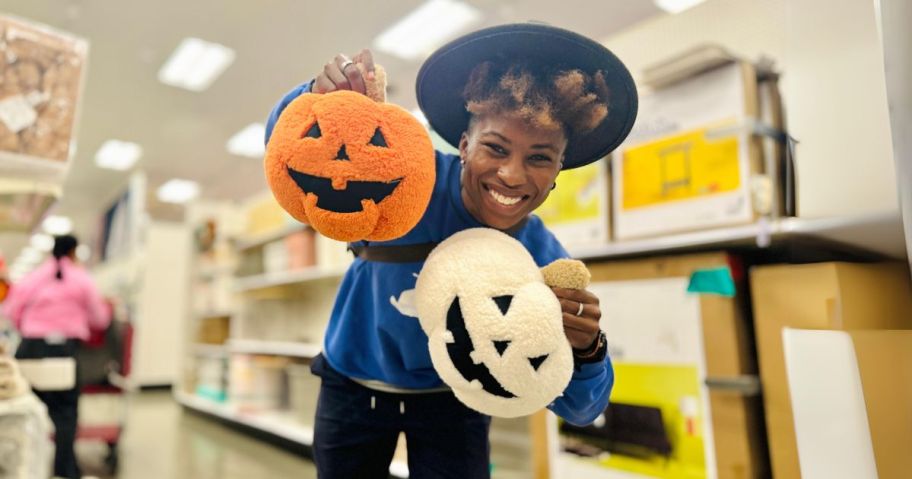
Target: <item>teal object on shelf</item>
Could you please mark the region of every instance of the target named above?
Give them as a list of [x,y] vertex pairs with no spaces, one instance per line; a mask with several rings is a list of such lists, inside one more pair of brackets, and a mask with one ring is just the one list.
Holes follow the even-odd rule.
[[687,291],[691,293],[704,294],[714,294],[726,297],[734,297],[736,293],[736,289],[730,269],[726,267],[697,270],[691,275]]
[[218,389],[202,385],[196,387],[196,395],[203,398],[220,403],[223,403],[227,401],[227,392],[223,389]]

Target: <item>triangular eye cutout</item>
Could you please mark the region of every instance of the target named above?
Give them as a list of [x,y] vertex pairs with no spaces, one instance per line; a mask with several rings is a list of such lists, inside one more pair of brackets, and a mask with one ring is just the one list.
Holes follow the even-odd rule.
[[547,359],[549,355],[545,355],[533,358],[529,358],[529,361],[535,371],[537,371],[543,362]]
[[379,128],[377,128],[369,143],[374,146],[382,147],[387,148],[388,146],[383,135],[382,134]]
[[503,315],[506,315],[510,307],[513,297],[512,295],[503,295],[505,296],[500,296],[492,298],[497,305]]
[[506,340],[504,341],[493,341],[495,348],[500,356],[503,356],[504,352],[510,343],[512,341]]
[[318,124],[318,123],[315,122],[310,129],[306,132],[302,138],[304,137],[315,138],[320,138],[322,135],[321,130]]

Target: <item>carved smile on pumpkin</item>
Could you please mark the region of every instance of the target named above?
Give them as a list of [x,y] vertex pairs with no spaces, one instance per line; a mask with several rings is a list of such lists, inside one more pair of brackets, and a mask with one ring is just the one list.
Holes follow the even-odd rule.
[[369,199],[376,204],[392,194],[400,183],[402,178],[387,182],[357,181],[349,180],[345,188],[339,191],[333,188],[331,179],[311,175],[296,171],[289,167],[288,173],[304,194],[313,194],[317,196],[317,208],[338,213],[353,213],[362,211],[362,200]]
[[[470,354],[476,349],[466,328],[458,295],[450,305],[447,315],[446,325],[447,329],[453,335],[453,341],[447,344],[447,352],[454,366],[465,379],[470,382],[477,380],[485,391],[496,396],[509,399],[518,397],[506,390],[483,363],[476,364],[472,359]],[[505,295],[492,298],[500,310],[505,316],[514,296]],[[494,340],[493,344],[499,355],[503,356],[510,343],[510,340]],[[535,372],[549,356],[544,355],[528,359]]]

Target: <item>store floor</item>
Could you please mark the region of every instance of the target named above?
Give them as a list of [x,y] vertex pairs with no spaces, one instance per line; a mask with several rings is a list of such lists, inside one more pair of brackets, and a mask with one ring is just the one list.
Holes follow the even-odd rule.
[[[307,479],[316,477],[315,467],[309,460],[251,437],[210,419],[184,411],[172,398],[169,392],[144,392],[133,395],[129,400],[127,426],[121,445],[119,479],[277,479],[284,478]],[[94,474],[102,478],[111,478],[99,467],[106,447],[100,444],[78,443],[77,449],[85,474]]]

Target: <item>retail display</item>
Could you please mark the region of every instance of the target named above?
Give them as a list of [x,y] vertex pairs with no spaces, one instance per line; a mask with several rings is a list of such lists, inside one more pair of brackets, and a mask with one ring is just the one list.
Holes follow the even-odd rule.
[[[429,339],[429,350],[435,369],[463,403],[485,414],[502,417],[513,417],[530,414],[548,405],[566,388],[573,371],[573,359],[570,346],[564,335],[560,303],[545,283],[541,272],[528,252],[518,241],[501,232],[486,228],[474,228],[456,233],[444,241],[431,252],[417,280],[415,294],[418,317]],[[556,275],[565,278],[574,274]]]
[[0,17],[0,59],[3,80],[0,84],[0,155],[13,155],[46,161],[65,162],[70,159],[74,127],[87,57],[88,46],[85,41],[44,27],[26,23],[9,17]]
[[761,216],[778,217],[785,209],[780,171],[790,172],[783,164],[785,137],[775,76],[768,69],[737,58],[717,47],[707,46],[686,52],[644,72],[653,90],[641,98],[639,119],[630,136],[612,157],[614,235],[619,239],[661,235],[675,232],[749,223]]
[[50,439],[53,428],[49,419],[46,406],[31,392],[13,398],[0,400],[0,477],[11,479],[45,479],[50,477],[54,446]]
[[654,477],[685,477],[750,478],[768,477],[762,433],[762,420],[756,362],[753,358],[749,318],[741,307],[747,294],[741,259],[735,255],[723,252],[587,263],[593,279],[588,289],[598,296],[604,312],[600,323],[606,332],[617,379],[605,414],[589,428],[562,427],[562,448],[585,457],[595,470],[620,471]]
[[305,93],[290,103],[280,116],[267,146],[265,166],[268,183],[277,200],[292,216],[331,238],[343,241],[387,241],[403,236],[420,220],[429,202],[435,179],[434,149],[427,131],[410,113],[398,106],[374,101],[359,93],[343,90],[325,94]]
[[803,265],[776,265],[754,268],[751,272],[751,290],[766,423],[774,477],[800,477],[800,472],[795,431],[795,420],[790,399],[783,348],[783,328],[854,331],[859,330],[912,330],[912,287],[907,266],[901,263],[860,264],[838,263],[819,263]]

